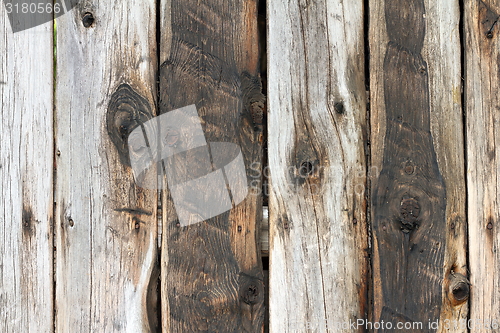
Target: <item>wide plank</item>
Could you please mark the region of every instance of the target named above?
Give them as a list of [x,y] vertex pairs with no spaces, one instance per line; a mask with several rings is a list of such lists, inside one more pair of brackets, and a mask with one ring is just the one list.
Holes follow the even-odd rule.
[[367,140],[366,111],[366,98],[364,74],[363,1],[317,0],[268,1],[268,45],[269,165],[271,173],[269,207],[270,233],[269,245],[270,269],[270,332],[351,332],[349,322],[368,318],[368,248],[366,207],[366,153],[364,144]]
[[[460,15],[458,2],[418,0],[387,1],[370,1],[370,25],[371,159],[372,186],[371,213],[373,228],[373,316],[375,322],[386,321],[395,326],[399,321],[416,332],[442,332],[444,323],[467,319],[469,287],[467,279],[464,153],[461,95],[461,76],[459,27]],[[464,328],[454,325],[452,332],[467,332]],[[441,326],[434,327],[440,319]]]
[[156,0],[138,2],[122,1],[81,1],[72,11],[57,19],[56,122],[56,238],[56,332],[150,332],[155,330],[154,317],[148,310],[148,285],[155,282],[152,271],[157,259],[157,192],[154,188],[143,188],[134,178],[129,151],[141,151],[143,147],[134,145],[129,150],[128,137],[135,128],[154,116],[156,99]]
[[[167,132],[159,129],[174,156],[163,164],[166,174],[162,200],[163,226],[161,256],[162,328],[166,332],[261,332],[263,328],[264,310],[264,283],[258,244],[258,236],[262,217],[261,172],[264,103],[258,71],[257,0],[210,0],[202,2],[190,0],[173,0],[161,6],[160,73],[160,116],[170,117],[174,110],[190,106],[195,113],[189,117],[196,125],[192,132],[178,124],[167,122]],[[240,149],[246,170],[239,170],[240,175],[230,173],[222,161]],[[207,179],[218,174],[225,179],[232,192],[230,201],[222,178],[210,186]],[[232,143],[236,150],[232,152],[222,149],[219,157],[214,142]],[[197,134],[204,144],[196,149],[189,146],[190,137]],[[245,192],[242,196],[237,195],[238,190]]]

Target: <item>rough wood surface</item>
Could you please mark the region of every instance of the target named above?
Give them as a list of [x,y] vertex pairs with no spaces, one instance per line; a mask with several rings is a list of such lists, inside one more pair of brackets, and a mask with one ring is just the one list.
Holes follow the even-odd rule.
[[500,27],[498,23],[500,16],[500,1],[489,1],[471,0],[465,2],[465,21],[466,83],[465,99],[467,124],[467,169],[468,191],[469,247],[471,282],[471,304],[470,317],[472,321],[471,332],[500,332],[500,297],[500,251],[500,239],[498,229],[500,203],[499,205],[500,185],[499,178],[500,134],[498,130],[500,103]]
[[[207,142],[229,142],[238,144],[241,148],[247,169],[248,184],[253,187],[244,201],[230,211],[195,224],[183,226],[179,223],[168,189],[163,192],[163,225],[161,261],[162,275],[162,310],[163,332],[260,332],[263,326],[264,310],[264,290],[257,238],[262,214],[261,210],[260,177],[251,177],[257,173],[249,169],[252,165],[260,174],[263,106],[263,100],[258,73],[257,5],[256,0],[239,0],[233,1],[213,0],[202,2],[187,0],[174,0],[161,7],[160,98],[160,110],[162,114],[189,105],[196,105]],[[187,159],[182,167],[192,174],[200,171],[199,161]],[[199,195],[210,195],[207,190],[199,188]]]
[[0,332],[53,332],[53,251],[52,247],[53,183],[53,51],[53,32],[51,23],[47,23],[28,30],[13,33],[2,3],[0,7],[0,97],[0,278]]
[[[373,245],[374,321],[421,322],[425,332],[442,331],[428,327],[428,322],[440,319],[442,323],[467,318],[468,285],[464,282],[467,274],[465,244],[465,208],[460,70],[459,13],[459,2],[417,0],[393,1],[370,1],[370,64],[371,116],[372,193]],[[454,327],[452,332],[465,332],[466,330]]]
[[95,2],[82,0],[75,9],[57,20],[56,159],[56,322],[56,332],[150,332],[156,329],[148,322],[147,295],[157,251],[157,191],[136,186],[128,161],[126,141],[130,132],[141,123],[154,115],[156,94],[156,51],[155,0],[138,2],[122,1]]
[[330,0],[312,1],[268,1],[268,35],[269,163],[271,174],[271,188],[269,202],[270,226],[270,332],[350,332],[342,323],[367,317],[368,249],[365,193],[366,183],[366,163],[364,143],[367,138],[366,127],[366,98],[364,76],[363,1],[346,1]]

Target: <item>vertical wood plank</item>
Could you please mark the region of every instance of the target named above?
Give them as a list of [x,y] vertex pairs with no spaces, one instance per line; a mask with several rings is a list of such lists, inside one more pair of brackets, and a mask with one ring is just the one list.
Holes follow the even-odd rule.
[[500,301],[498,296],[500,291],[500,254],[498,250],[500,243],[500,238],[498,233],[500,184],[499,179],[499,150],[500,134],[498,130],[500,102],[499,92],[500,88],[500,34],[498,22],[500,15],[500,1],[467,0],[465,4],[465,33],[466,89],[465,93],[467,128],[467,171],[468,193],[469,243],[469,253],[472,289],[470,318],[472,324],[470,332],[498,332],[500,327],[498,315],[500,311]]
[[154,0],[137,2],[125,1],[82,1],[70,12],[57,20],[56,161],[57,168],[56,203],[56,301],[57,305],[56,332],[149,332],[155,329],[150,326],[146,306],[147,292],[157,251],[157,190],[140,188],[134,180],[128,154],[127,139],[131,131],[154,115],[156,95],[156,5]]
[[4,5],[0,4],[0,100],[0,245],[0,332],[53,332],[53,246],[52,241],[53,185],[53,30],[51,22],[13,34]]
[[[264,104],[258,72],[257,0],[240,0],[232,1],[212,0],[203,2],[187,0],[172,0],[161,6],[161,30],[160,112],[164,114],[176,109],[190,105],[196,106],[207,142],[231,142],[240,146],[247,170],[247,181],[251,188],[245,200],[229,211],[195,224],[184,226],[179,223],[175,204],[166,189],[163,194],[162,279],[162,308],[163,332],[260,332],[263,326],[264,308],[264,290],[257,238],[262,213],[260,171],[261,167],[262,121]],[[192,174],[199,168],[199,161],[187,159],[182,167]],[[200,188],[198,192],[201,196],[213,196],[212,189]]]
[[366,179],[366,161],[364,143],[367,138],[366,127],[366,100],[364,76],[363,1],[342,1],[334,0],[312,1],[268,1],[268,39],[269,163],[271,174],[271,187],[269,203],[270,221],[270,332],[295,332],[316,331],[349,332],[343,323],[367,317],[368,248],[365,193]]
[[[429,321],[466,320],[468,311],[467,301],[469,289],[467,278],[466,253],[466,233],[463,137],[460,76],[461,72],[459,29],[460,14],[458,1],[386,1],[370,1],[370,69],[372,154],[372,207],[374,250],[373,262],[374,282],[374,321],[409,322],[415,331],[419,331],[413,322],[422,323],[424,331],[442,331],[445,327],[429,327]],[[452,324],[452,332],[466,332],[465,326]]]

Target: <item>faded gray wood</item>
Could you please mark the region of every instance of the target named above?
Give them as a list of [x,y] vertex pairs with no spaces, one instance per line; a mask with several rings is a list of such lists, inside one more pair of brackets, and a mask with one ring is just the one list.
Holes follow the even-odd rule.
[[[467,300],[469,291],[467,279],[466,254],[466,233],[463,137],[461,98],[459,20],[459,2],[418,0],[395,3],[391,1],[370,1],[370,75],[371,107],[372,207],[374,250],[373,260],[374,320],[423,322],[467,319],[468,310]],[[467,332],[458,326],[450,330],[454,332]]]
[[56,151],[56,260],[56,332],[149,332],[155,329],[148,319],[148,285],[155,282],[152,272],[157,252],[157,191],[136,186],[130,166],[127,143],[128,134],[138,125],[154,115],[156,94],[156,4],[154,0],[137,2],[119,1],[96,2],[81,1],[77,7],[57,20]]
[[0,332],[53,332],[53,251],[52,247],[53,183],[53,45],[53,27],[50,22],[28,30],[13,33],[2,3],[0,7],[0,103],[0,293]]
[[350,329],[342,329],[342,323],[367,317],[368,249],[365,193],[366,183],[366,161],[364,145],[366,138],[366,98],[364,77],[363,2],[331,0],[311,1],[268,1],[268,43],[269,163],[271,174],[269,207],[270,219],[270,333],[315,331],[350,332]]
[[470,332],[500,332],[500,297],[500,251],[500,239],[498,230],[500,205],[499,203],[500,187],[499,176],[500,134],[498,130],[500,102],[500,79],[499,75],[500,57],[500,33],[498,21],[500,17],[500,1],[490,1],[470,0],[465,2],[464,22],[465,26],[466,82],[465,98],[467,125],[466,131],[467,143],[468,218],[470,271],[472,284],[470,317],[472,325]]
[[468,300],[469,294],[467,258],[467,223],[466,208],[464,138],[463,109],[461,97],[463,86],[463,80],[461,70],[461,55],[463,51],[460,40],[459,29],[460,18],[461,14],[459,1],[436,0],[425,0],[426,12],[427,30],[422,54],[428,66],[430,117],[431,128],[438,164],[446,189],[446,207],[445,211],[446,225],[446,245],[444,253],[443,275],[445,279],[442,288],[442,302],[440,318],[441,323],[460,321],[463,325],[450,325],[451,329],[447,331],[444,326],[437,331],[458,332],[468,332],[462,323],[468,318],[469,306]]

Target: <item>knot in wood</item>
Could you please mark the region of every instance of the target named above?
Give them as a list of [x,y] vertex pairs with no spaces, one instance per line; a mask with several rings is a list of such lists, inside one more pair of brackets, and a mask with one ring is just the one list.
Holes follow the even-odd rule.
[[258,126],[263,124],[264,112],[265,104],[262,102],[258,101],[250,104],[250,111],[254,126]]
[[95,21],[93,14],[89,12],[87,12],[83,15],[82,22],[85,28],[88,28],[92,26]]
[[412,162],[409,161],[405,164],[404,171],[407,175],[411,175],[415,172],[415,168]]
[[342,102],[336,102],[334,105],[334,107],[335,111],[339,114],[344,114],[345,110],[344,103]]
[[248,304],[254,304],[258,302],[260,292],[259,290],[259,286],[255,284],[248,284],[243,288],[241,294],[242,301]]
[[468,300],[470,293],[470,283],[466,277],[460,273],[456,273],[452,272],[449,276],[449,297],[451,301],[454,306],[459,305],[463,303]]
[[417,228],[418,228],[418,219],[420,212],[420,205],[416,199],[407,196],[403,196],[400,207],[400,221],[402,224],[402,232],[407,233]]
[[469,294],[469,286],[468,284],[464,282],[460,282],[455,286],[453,287],[452,291],[454,298],[458,301],[464,301],[468,298]]
[[[136,92],[127,84],[121,84],[111,97],[106,115],[106,124],[108,133],[112,142],[118,151],[121,163],[125,165],[130,165],[128,138],[130,134],[134,129],[143,124],[152,118],[151,108],[148,100]],[[136,152],[140,152],[144,147],[138,142],[132,144],[132,149]]]
[[165,136],[164,139],[165,144],[171,147],[174,146],[175,146],[179,139],[179,133],[176,129],[168,128]]
[[309,161],[304,161],[306,162],[302,162],[299,168],[299,175],[303,178],[305,178],[309,176],[313,173],[314,169],[313,163]]

